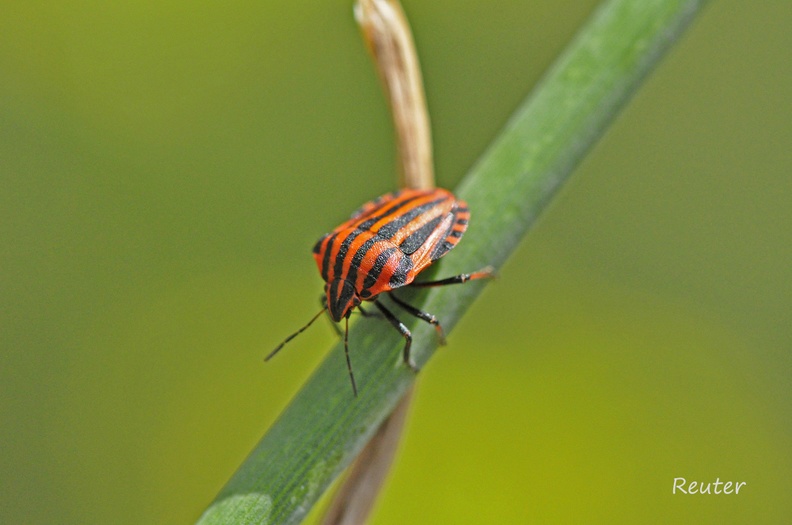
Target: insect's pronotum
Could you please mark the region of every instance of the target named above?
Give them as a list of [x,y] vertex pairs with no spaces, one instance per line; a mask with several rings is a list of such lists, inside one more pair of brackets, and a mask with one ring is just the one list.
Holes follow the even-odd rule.
[[345,356],[354,394],[358,393],[350,361],[348,345],[348,322],[351,312],[356,308],[367,315],[360,305],[362,301],[372,301],[385,318],[405,339],[403,358],[406,365],[417,371],[410,354],[412,338],[409,329],[377,299],[380,294],[389,293],[392,300],[407,312],[433,325],[437,331],[442,345],[445,341],[442,328],[434,315],[422,311],[406,303],[390,292],[404,286],[429,287],[460,283],[493,276],[493,270],[488,267],[476,272],[428,282],[413,282],[417,275],[455,246],[466,231],[470,214],[466,203],[444,189],[437,188],[426,190],[406,189],[384,195],[364,205],[347,221],[319,239],[312,251],[325,284],[323,307],[306,325],[288,337],[267,356],[266,361],[271,358],[288,342],[306,329],[326,310],[334,322],[345,320]]

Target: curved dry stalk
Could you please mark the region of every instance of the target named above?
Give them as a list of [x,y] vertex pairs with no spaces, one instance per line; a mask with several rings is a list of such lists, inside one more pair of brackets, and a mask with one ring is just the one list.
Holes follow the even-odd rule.
[[397,0],[358,0],[354,12],[383,83],[393,116],[399,155],[400,172],[402,177],[400,187],[421,189],[434,187],[433,162],[430,123],[427,110],[420,67],[411,31],[401,6]]

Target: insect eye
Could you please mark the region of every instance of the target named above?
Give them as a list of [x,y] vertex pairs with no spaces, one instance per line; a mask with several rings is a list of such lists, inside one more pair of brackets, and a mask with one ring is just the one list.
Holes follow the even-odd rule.
[[360,297],[364,299],[368,298],[371,296],[371,292],[368,290],[362,290],[364,291],[360,292]]

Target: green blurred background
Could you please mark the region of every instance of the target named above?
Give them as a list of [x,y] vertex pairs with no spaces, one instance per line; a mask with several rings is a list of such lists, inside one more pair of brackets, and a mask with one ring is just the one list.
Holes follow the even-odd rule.
[[[3,524],[178,524],[196,520],[328,349],[335,337],[326,325],[314,328],[266,367],[260,360],[284,336],[314,313],[322,285],[309,252],[314,241],[363,202],[396,186],[391,123],[377,80],[352,18],[350,2],[65,2],[0,1],[0,514]],[[401,454],[373,523],[780,523],[792,517],[792,353],[792,66],[792,2],[713,1],[596,148],[421,376]],[[421,54],[434,130],[438,184],[453,188],[592,10],[595,2],[405,1]],[[674,477],[748,482],[738,496],[671,495]]]

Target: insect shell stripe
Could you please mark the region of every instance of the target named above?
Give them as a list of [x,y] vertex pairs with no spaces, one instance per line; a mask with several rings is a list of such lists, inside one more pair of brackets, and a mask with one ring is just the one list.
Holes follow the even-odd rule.
[[457,223],[467,225],[470,215],[469,209],[464,201],[457,201],[458,206],[455,213],[457,217]]
[[389,266],[389,268],[392,268],[392,272],[388,281],[388,286],[393,289],[403,286],[409,283],[414,279],[414,275],[410,275],[413,268],[413,262],[411,258],[399,253],[397,263]]
[[400,243],[400,239],[397,240],[396,237],[402,237],[400,233],[410,234],[412,229],[407,226],[414,221],[418,223],[415,227],[420,227],[425,220],[434,218],[437,215],[447,211],[447,207],[439,205],[449,199],[443,195],[443,197],[419,204],[417,204],[403,213],[393,218],[388,222],[383,224],[377,228],[376,224],[372,229],[378,232],[380,236],[389,239],[393,239],[396,244]]
[[348,229],[338,233],[339,238],[344,238],[340,244],[338,252],[334,257],[334,269],[332,277],[335,279],[340,278],[346,278],[350,270],[350,265],[355,266],[354,258],[365,244],[370,240],[370,236],[367,232],[357,229]]
[[410,193],[405,191],[403,195],[399,195],[391,201],[385,201],[385,205],[383,209],[373,208],[343,226],[347,227],[354,227],[369,230],[376,224],[383,219],[395,214],[402,208],[408,205],[413,201],[423,196]]
[[395,194],[386,194],[380,196],[373,200],[367,203],[362,206],[351,215],[350,219],[353,220],[368,214],[373,210],[380,206],[385,202],[392,200]]
[[327,238],[322,242],[323,246],[320,250],[322,260],[320,268],[322,272],[322,278],[326,281],[332,281],[338,275],[340,271],[338,255],[343,249],[344,253],[349,249],[349,244],[345,248],[343,243],[348,242],[346,232],[335,231],[327,236]]
[[454,247],[459,241],[466,230],[470,213],[464,201],[458,201],[459,208],[455,208],[452,212],[454,216],[454,221],[447,230],[442,241],[435,246],[430,255],[430,259],[434,261],[439,259]]
[[[399,246],[403,252],[408,255],[412,254],[426,242],[429,237],[437,228],[444,218],[442,215],[438,215],[413,231],[399,243]],[[399,242],[395,238],[393,242]]]
[[[352,283],[358,291],[362,293],[364,299],[393,288],[407,283],[409,271],[412,267],[412,261],[405,255],[390,241],[383,239],[373,232],[363,232],[357,240],[364,239],[363,242],[356,243],[357,249],[353,255],[346,258],[343,272],[335,277],[344,279]],[[371,294],[371,289],[377,290]]]
[[373,289],[380,293],[402,286],[410,282],[414,276],[409,275],[413,267],[412,260],[397,247],[387,240],[381,240],[373,246],[366,258],[365,262],[360,267],[360,272],[366,274],[362,282],[364,292],[362,297],[372,297],[371,290]]
[[[391,246],[377,255],[371,267],[367,273],[358,277],[358,281],[362,281],[359,289],[361,290],[360,294],[363,299],[368,298],[372,296],[371,290],[375,285],[383,283],[378,283],[380,277],[386,265],[394,265],[391,259],[398,250],[396,246]],[[387,278],[389,282],[390,277]]]
[[[384,210],[363,223],[359,226],[378,232],[382,237],[389,238],[403,225],[416,216],[424,212],[433,206],[426,201],[429,201],[436,197],[440,190],[426,191],[404,190],[403,195],[394,201],[396,205],[390,205]],[[440,200],[448,198],[444,196]]]
[[460,239],[466,230],[468,225],[469,212],[462,214],[457,214],[456,219],[453,225],[449,234],[449,237],[452,237],[456,239]]
[[364,281],[364,297],[370,297],[374,289],[378,294],[404,285],[411,281],[413,277],[409,274],[412,267],[412,262],[410,258],[402,253],[398,248],[389,243],[390,247],[377,256],[369,274]]
[[352,299],[352,295],[354,292],[350,286],[344,286],[344,281],[338,280],[334,280],[329,283],[329,295],[333,300],[330,304],[339,304],[341,305],[349,303]]
[[[407,214],[397,222],[400,227],[392,235],[388,236],[389,231],[384,228],[379,231],[380,235],[387,236],[396,244],[402,245],[406,239],[425,227],[427,223],[433,223],[439,225],[442,221],[444,217],[448,215],[453,205],[453,201],[449,199],[438,199],[419,207],[422,208],[415,214]],[[412,251],[405,250],[406,253],[412,253]]]
[[375,233],[361,230],[353,230],[359,234],[358,242],[354,243],[354,251],[349,252],[353,255],[348,255],[343,262],[343,272],[338,273],[336,277],[341,277],[357,285],[359,269],[364,275],[373,262],[366,259],[373,257],[388,247],[381,244],[389,244],[378,237]]
[[[354,239],[348,239],[348,235],[357,228],[366,229],[370,228],[364,224],[371,221],[371,214],[377,211],[377,206],[384,206],[385,210],[379,212],[387,215],[392,214],[398,209],[421,197],[410,192],[404,192],[403,196],[400,191],[393,194],[386,194],[365,205],[349,220],[321,238],[316,244],[313,251],[323,279],[327,282],[340,274],[343,268],[338,264],[343,261],[349,249],[349,243]],[[345,240],[348,241],[346,247],[342,247]],[[380,218],[374,216],[374,222]]]
[[337,234],[333,233],[329,233],[319,239],[315,246],[313,251],[315,259],[319,267],[323,280],[328,281],[329,277],[330,259],[330,254]]

